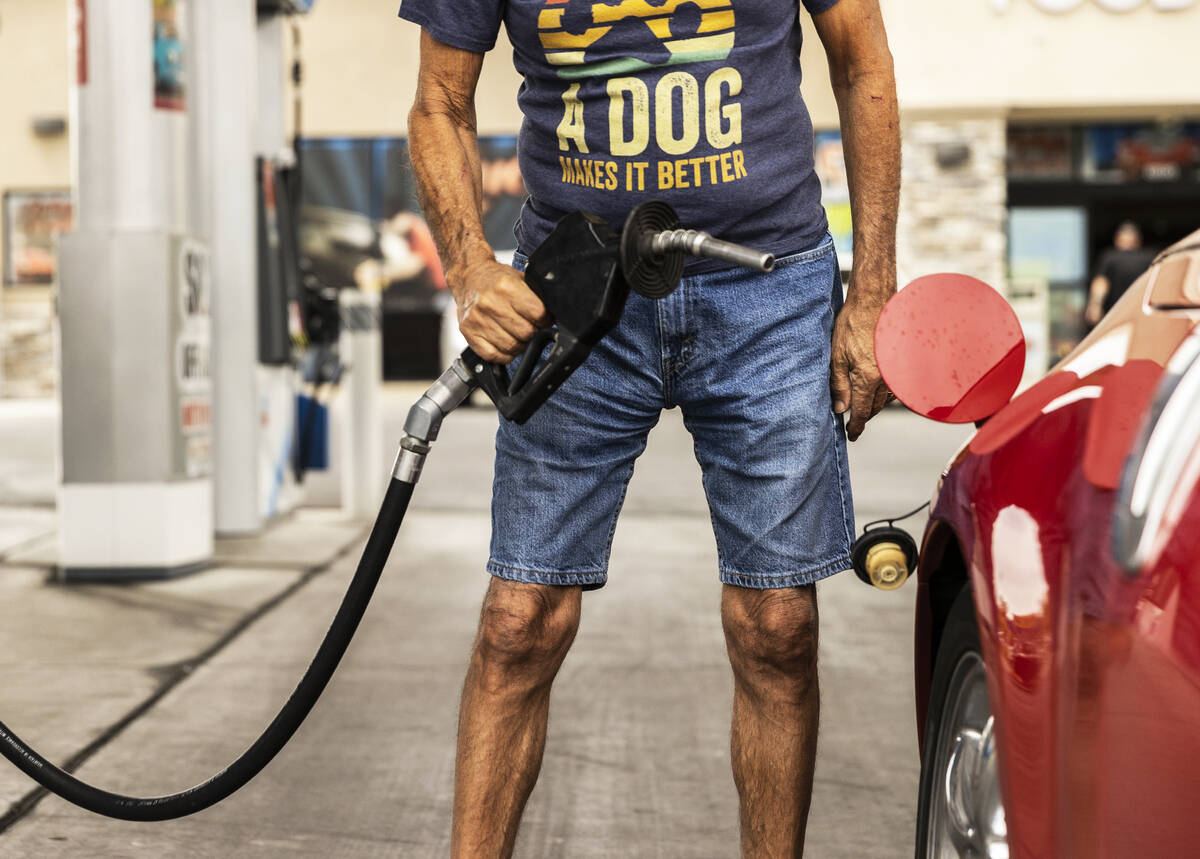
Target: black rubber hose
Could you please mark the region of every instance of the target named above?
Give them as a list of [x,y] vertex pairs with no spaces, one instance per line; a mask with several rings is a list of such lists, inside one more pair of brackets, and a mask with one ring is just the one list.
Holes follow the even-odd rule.
[[391,550],[413,492],[413,484],[392,480],[349,588],[313,660],[280,712],[254,743],[228,767],[201,784],[176,794],[150,798],[135,798],[112,793],[88,785],[46,760],[0,723],[0,753],[46,789],[87,810],[113,818],[135,821],[160,821],[186,816],[207,808],[231,795],[258,774],[291,738],[319,698],[345,652],[366,609]]

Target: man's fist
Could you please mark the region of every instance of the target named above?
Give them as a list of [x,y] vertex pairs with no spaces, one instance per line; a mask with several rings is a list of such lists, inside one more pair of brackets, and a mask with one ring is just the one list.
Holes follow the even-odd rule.
[[543,303],[525,283],[521,275],[511,267],[492,260],[483,260],[449,272],[448,283],[456,302],[460,330],[470,346],[480,358],[493,363],[507,363],[519,355],[538,329],[546,327],[551,321]]

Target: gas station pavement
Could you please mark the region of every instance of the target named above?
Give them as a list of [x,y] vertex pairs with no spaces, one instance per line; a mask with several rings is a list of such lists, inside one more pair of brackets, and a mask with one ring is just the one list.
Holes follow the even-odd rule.
[[[317,647],[357,561],[369,522],[347,518],[335,507],[303,507],[254,538],[220,542],[214,568],[176,581],[119,586],[58,584],[53,579],[54,408],[0,404],[0,682],[5,690],[0,717],[17,735],[102,788],[141,795],[174,792],[211,776],[244,749],[276,713]],[[223,804],[178,822],[135,824],[102,819],[37,791],[15,768],[0,764],[0,855],[25,857],[447,856],[457,699],[486,578],[493,411],[469,408],[447,419],[374,601],[337,675],[293,741],[261,775]],[[727,748],[731,679],[719,623],[715,548],[691,444],[675,411],[665,414],[638,466],[616,534],[608,587],[585,596],[581,631],[556,683],[543,775],[527,807],[517,857],[725,857],[737,855],[737,810]],[[917,784],[911,653],[913,587],[877,593],[846,572],[820,585],[822,726],[807,856],[864,858],[911,856]],[[926,500],[942,466],[968,433],[889,409],[850,451],[858,521],[905,512]],[[389,447],[419,387],[392,384],[384,393]],[[315,480],[310,501],[329,502],[335,482]],[[906,523],[919,536],[924,516]]]

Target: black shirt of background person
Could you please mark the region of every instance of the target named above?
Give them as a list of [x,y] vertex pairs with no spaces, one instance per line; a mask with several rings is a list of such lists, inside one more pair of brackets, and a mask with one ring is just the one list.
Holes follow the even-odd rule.
[[1108,283],[1108,289],[1103,301],[1103,311],[1107,314],[1139,276],[1147,270],[1155,257],[1155,253],[1152,249],[1140,248],[1125,250],[1110,248],[1102,253],[1096,267],[1095,276],[1105,278]]

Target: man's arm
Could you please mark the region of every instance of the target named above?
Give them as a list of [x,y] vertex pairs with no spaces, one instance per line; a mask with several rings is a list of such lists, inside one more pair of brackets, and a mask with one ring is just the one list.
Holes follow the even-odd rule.
[[1110,288],[1110,282],[1103,274],[1099,274],[1091,282],[1088,302],[1085,311],[1085,320],[1092,325],[1096,325],[1103,316],[1103,304]]
[[484,55],[444,45],[422,31],[420,47],[420,67],[416,98],[409,116],[410,149],[421,205],[435,238],[446,273],[447,284],[457,304],[460,328],[470,345],[483,360],[505,363],[519,354],[537,329],[547,322],[544,305],[511,267],[498,263],[485,238],[482,223],[482,181],[476,131],[475,94]]
[[885,404],[889,394],[881,378],[874,356],[874,328],[883,306],[896,289],[896,234],[900,173],[900,128],[893,66],[878,0],[842,0],[813,19],[827,54],[835,97],[839,110],[853,218],[854,256],[846,303],[835,324],[832,347],[831,383],[835,412],[850,412],[847,430],[850,441],[858,438],[867,423]]

